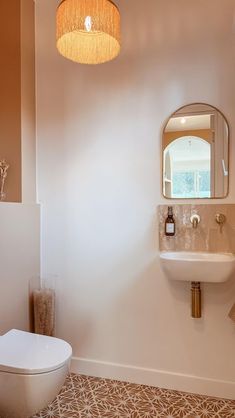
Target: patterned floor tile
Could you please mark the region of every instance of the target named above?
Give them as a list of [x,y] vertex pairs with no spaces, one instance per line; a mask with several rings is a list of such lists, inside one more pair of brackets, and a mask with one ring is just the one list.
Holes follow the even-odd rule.
[[46,409],[32,418],[235,418],[235,401],[220,399],[168,390],[110,380],[71,374],[67,379],[59,395],[53,403]]

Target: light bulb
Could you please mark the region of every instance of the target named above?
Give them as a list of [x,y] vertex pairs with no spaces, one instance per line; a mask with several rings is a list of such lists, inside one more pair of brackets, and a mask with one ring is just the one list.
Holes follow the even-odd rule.
[[92,28],[92,20],[91,16],[87,16],[85,19],[85,28],[87,32],[90,32]]

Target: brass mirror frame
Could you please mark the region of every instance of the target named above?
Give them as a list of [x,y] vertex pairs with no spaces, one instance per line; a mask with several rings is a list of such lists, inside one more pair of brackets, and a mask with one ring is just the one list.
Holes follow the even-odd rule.
[[[164,199],[177,201],[188,200],[186,201],[193,200],[197,200],[201,201],[206,200],[216,200],[225,199],[227,198],[229,194],[230,184],[230,127],[228,121],[223,112],[216,107],[207,103],[201,102],[193,102],[195,103],[190,103],[182,106],[178,108],[175,112],[173,112],[164,124],[162,129],[161,136],[161,151],[162,155],[161,160],[161,195],[162,195]],[[163,192],[164,188],[164,175],[163,171],[164,163],[164,155],[163,136],[167,125],[172,117],[178,112],[186,107],[190,106],[194,106],[192,105],[199,105],[208,106],[214,109],[221,114],[221,115],[224,119],[227,125],[228,131],[228,181],[227,194],[222,197],[205,197],[201,198],[197,197],[189,198],[178,198],[166,197]]]

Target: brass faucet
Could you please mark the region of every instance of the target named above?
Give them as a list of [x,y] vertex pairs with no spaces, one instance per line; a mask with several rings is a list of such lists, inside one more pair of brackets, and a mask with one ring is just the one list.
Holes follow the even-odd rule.
[[221,213],[217,213],[215,216],[215,220],[220,227],[220,232],[222,232],[222,230],[223,226],[226,221],[226,217],[225,215]]
[[196,229],[198,225],[199,224],[201,219],[199,215],[197,214],[192,214],[190,218],[190,222],[191,222],[194,229]]

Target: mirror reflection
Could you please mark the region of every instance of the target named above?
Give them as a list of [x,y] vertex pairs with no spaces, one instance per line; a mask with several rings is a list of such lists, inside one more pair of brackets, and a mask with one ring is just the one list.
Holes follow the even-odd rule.
[[229,154],[228,150],[229,146],[229,131],[227,121],[221,112],[212,106],[203,104],[191,104],[180,109],[173,114],[169,119],[163,131],[163,195],[167,198],[179,199],[184,198],[223,198],[227,196],[228,192],[228,181],[229,177],[228,166]]

